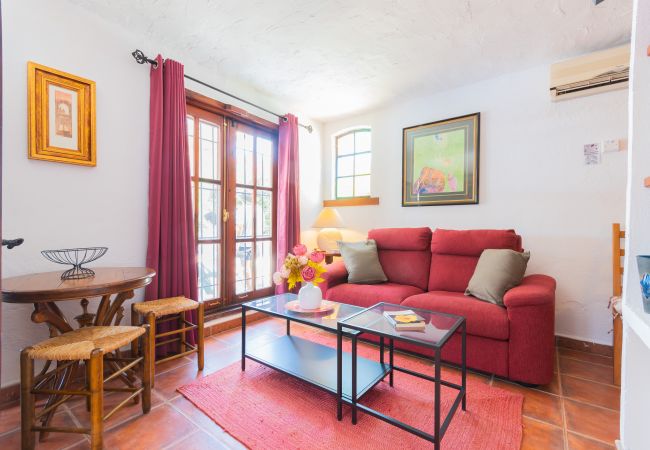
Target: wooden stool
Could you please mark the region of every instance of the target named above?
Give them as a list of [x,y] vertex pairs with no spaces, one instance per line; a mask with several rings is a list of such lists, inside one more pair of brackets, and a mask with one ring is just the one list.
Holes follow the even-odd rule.
[[[138,325],[142,322],[140,316],[144,316],[146,322],[149,326],[149,345],[152,379],[152,387],[155,382],[155,364],[161,363],[182,357],[197,352],[198,369],[203,371],[204,363],[204,306],[202,302],[198,302],[181,296],[161,299],[132,304],[131,321],[132,325]],[[155,347],[179,341],[180,347],[179,353],[155,361]],[[176,320],[178,323],[178,329],[163,332],[156,334],[156,324],[167,323]],[[198,337],[196,346],[189,344],[186,339],[186,332],[197,329]],[[197,324],[192,323],[185,319],[185,312],[197,309]],[[180,336],[155,343],[157,338],[162,338],[180,334]],[[132,351],[138,351],[133,346]]]
[[[102,449],[103,421],[110,417],[130,400],[142,395],[142,410],[146,415],[151,409],[151,366],[148,353],[144,352],[143,357],[123,358],[118,355],[109,355],[120,348],[137,341],[142,335],[144,349],[148,347],[148,324],[141,327],[123,326],[98,326],[86,327],[71,331],[26,348],[21,351],[21,446],[23,450],[35,449],[35,432],[41,432],[41,440],[49,432],[62,432],[90,434],[91,449]],[[46,427],[36,425],[36,421],[53,411],[73,396],[85,396],[90,414],[90,428]],[[81,390],[72,390],[64,386],[56,386],[59,372],[77,364],[82,360],[86,361],[87,379],[85,388]],[[105,383],[123,374],[140,364],[142,386],[113,388],[103,387]],[[103,391],[131,392],[130,396],[107,414],[103,412]],[[57,361],[56,370],[34,377],[34,359]],[[50,401],[36,414],[35,395],[50,395]],[[112,365],[118,369],[104,379],[104,364],[105,358],[108,366]],[[53,379],[51,388],[40,388],[48,377]],[[58,363],[65,360],[65,364]]]

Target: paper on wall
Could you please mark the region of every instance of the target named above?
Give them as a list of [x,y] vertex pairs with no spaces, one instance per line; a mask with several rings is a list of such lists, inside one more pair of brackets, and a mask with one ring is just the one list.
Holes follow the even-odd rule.
[[584,145],[584,156],[586,165],[593,165],[601,163],[601,148],[599,143],[588,144]]

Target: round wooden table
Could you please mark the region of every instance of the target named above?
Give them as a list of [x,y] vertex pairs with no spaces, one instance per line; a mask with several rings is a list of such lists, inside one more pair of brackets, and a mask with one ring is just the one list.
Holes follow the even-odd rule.
[[[93,325],[100,326],[119,325],[124,316],[123,302],[134,297],[134,290],[150,284],[156,273],[153,269],[140,267],[107,267],[93,269],[96,276],[77,280],[61,280],[62,271],[32,274],[2,279],[2,302],[12,303],[33,304],[35,308],[30,318],[34,323],[46,323],[52,337],[73,330],[73,326],[58,307],[57,302],[80,300],[83,312],[74,318],[81,327]],[[59,390],[66,388],[79,362],[63,366],[47,372],[52,364],[49,360],[36,378],[40,380],[36,389],[48,384],[55,386]],[[89,299],[101,298],[96,313],[88,312]],[[49,423],[56,410],[55,406],[50,412],[40,419],[45,427]],[[46,407],[53,405],[60,400],[60,396],[51,396],[48,400]],[[133,380],[124,373],[123,381],[128,385],[132,385]],[[41,432],[41,440],[46,436]]]
[[[34,304],[34,310],[30,318],[34,323],[47,323],[51,336],[73,330],[73,328],[56,303],[60,301],[81,300],[83,313],[75,318],[79,326],[120,324],[124,314],[123,303],[134,296],[134,290],[150,284],[156,273],[153,269],[138,267],[108,267],[92,269],[96,272],[94,277],[76,280],[61,280],[61,271],[32,274],[2,279],[3,302],[11,303]],[[102,297],[96,314],[87,313],[88,298],[98,298]]]

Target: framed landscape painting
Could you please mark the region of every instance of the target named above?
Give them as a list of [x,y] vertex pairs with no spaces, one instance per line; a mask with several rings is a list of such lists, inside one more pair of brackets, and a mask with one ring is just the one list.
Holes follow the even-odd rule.
[[90,166],[96,166],[95,107],[95,82],[35,63],[28,62],[28,113],[29,139],[28,158],[33,159]]
[[402,206],[415,206],[473,204],[478,204],[480,112],[468,115],[411,127],[403,129],[403,157]]

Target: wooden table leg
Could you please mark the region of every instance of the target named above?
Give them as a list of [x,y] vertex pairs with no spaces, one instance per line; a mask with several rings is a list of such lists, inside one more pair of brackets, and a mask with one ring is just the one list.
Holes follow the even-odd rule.
[[119,325],[123,317],[123,308],[122,306],[125,301],[134,297],[134,290],[119,292],[112,301],[111,299],[111,295],[106,295],[102,297],[101,301],[96,314],[94,325],[99,326]]
[[83,311],[80,315],[73,317],[78,323],[80,327],[84,327],[92,325],[95,317],[95,314],[88,312],[88,308],[89,302],[85,297],[80,302]]

